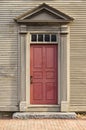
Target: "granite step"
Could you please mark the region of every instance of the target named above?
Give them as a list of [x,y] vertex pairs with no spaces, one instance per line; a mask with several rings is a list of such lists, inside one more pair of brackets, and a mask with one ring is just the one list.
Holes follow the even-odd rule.
[[75,119],[76,117],[76,113],[74,112],[17,112],[15,113],[14,113],[12,117],[14,118],[12,119]]

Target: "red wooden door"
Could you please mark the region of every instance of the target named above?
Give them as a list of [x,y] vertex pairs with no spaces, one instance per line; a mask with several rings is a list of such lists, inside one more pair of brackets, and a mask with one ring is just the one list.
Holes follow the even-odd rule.
[[57,51],[58,51],[57,45],[31,45],[30,56],[30,75],[32,76],[31,78],[30,95],[30,103],[33,104],[57,104],[57,81],[58,77],[57,76],[58,72],[57,67],[58,69],[57,64],[58,66],[57,62],[58,60],[57,57],[58,59],[57,53],[58,55]]

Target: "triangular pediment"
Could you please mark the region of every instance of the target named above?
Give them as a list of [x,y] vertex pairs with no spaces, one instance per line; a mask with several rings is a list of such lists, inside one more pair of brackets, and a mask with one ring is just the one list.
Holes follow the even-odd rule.
[[45,10],[40,11],[38,14],[33,14],[32,16],[24,18],[26,19],[29,20],[27,19],[33,20],[37,20],[35,21],[39,20],[40,21],[41,20],[42,21],[46,20],[44,21],[53,20],[58,20],[56,19],[60,20],[61,18],[59,16],[57,17],[51,13]]
[[52,6],[48,6],[48,5],[44,3],[42,4],[41,5],[37,7],[32,10],[28,11],[25,13],[15,18],[15,20],[19,23],[29,24],[34,23],[34,24],[39,23],[43,24],[44,23],[49,23],[47,24],[51,23],[55,24],[56,23],[61,23],[59,24],[64,23],[68,23],[74,20],[73,19],[73,18],[56,9],[51,7]]

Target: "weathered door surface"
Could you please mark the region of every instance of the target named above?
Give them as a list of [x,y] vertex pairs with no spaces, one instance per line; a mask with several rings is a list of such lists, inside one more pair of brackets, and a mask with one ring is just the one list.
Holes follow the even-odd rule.
[[31,45],[30,52],[30,74],[31,76],[30,83],[31,81],[30,86],[30,103],[33,104],[57,104],[57,96],[58,98],[57,91],[57,81],[58,77],[57,72],[58,71],[57,68],[58,63],[57,65],[58,58],[57,60],[58,56],[56,55],[58,55],[57,50],[58,52],[57,45]]

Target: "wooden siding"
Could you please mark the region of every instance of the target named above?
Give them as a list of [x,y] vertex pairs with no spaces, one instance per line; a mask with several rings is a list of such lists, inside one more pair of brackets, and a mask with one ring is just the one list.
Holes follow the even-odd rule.
[[[82,111],[86,110],[86,1],[84,0],[44,0],[38,1],[40,0],[0,0],[0,106],[6,106],[11,111],[10,106],[16,106],[18,103],[18,96],[17,92],[18,86],[18,54],[19,50],[18,49],[18,45],[17,26],[13,19],[23,13],[40,4],[45,2],[55,8],[56,8],[72,17],[76,20],[71,24],[70,25],[70,108],[71,112],[73,110],[73,106],[76,106],[78,111]],[[85,106],[81,108],[80,106]],[[3,108],[0,109],[1,110],[3,110]]]

